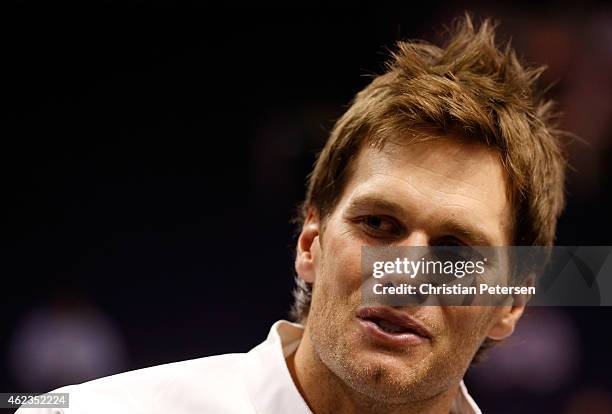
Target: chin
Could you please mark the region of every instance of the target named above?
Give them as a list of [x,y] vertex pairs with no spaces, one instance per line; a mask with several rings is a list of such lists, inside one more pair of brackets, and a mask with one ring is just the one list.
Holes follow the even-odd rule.
[[409,354],[399,354],[383,350],[364,349],[354,359],[370,370],[381,373],[379,375],[387,374],[391,377],[413,377],[415,372],[419,371],[424,369],[425,365],[429,362],[427,357],[417,353]]
[[411,401],[415,398],[428,397],[433,389],[428,386],[433,382],[428,377],[433,371],[433,353],[430,345],[424,345],[401,350],[395,349],[385,349],[374,345],[365,339],[357,327],[353,325],[334,341],[328,342],[327,347],[321,342],[316,348],[320,351],[327,349],[328,351],[318,352],[319,356],[332,372],[340,379],[351,388],[373,400],[383,403],[403,403]]
[[414,372],[408,372],[401,370],[394,366],[392,361],[381,361],[379,357],[374,360],[370,359],[366,360],[359,359],[353,361],[360,366],[356,366],[352,373],[343,378],[344,382],[356,391],[366,396],[370,399],[386,403],[401,403],[408,402],[411,398],[406,395],[414,395],[413,390],[418,387],[418,379]]
[[427,365],[430,361],[425,357],[414,355],[398,354],[387,351],[376,351],[360,348],[354,352],[349,356],[347,365],[351,365],[352,377],[356,377],[363,386],[376,389],[380,392],[392,388],[397,388],[398,392],[402,392],[407,388],[414,386],[421,378],[423,373],[430,371]]
[[377,396],[389,402],[402,402],[409,394],[409,399],[430,397],[441,391],[446,387],[453,376],[446,365],[451,361],[437,357],[430,345],[414,347],[402,351],[374,348],[368,343],[360,343],[361,346],[355,347],[349,358],[349,363],[352,367],[355,379],[353,388],[360,392],[373,398]]

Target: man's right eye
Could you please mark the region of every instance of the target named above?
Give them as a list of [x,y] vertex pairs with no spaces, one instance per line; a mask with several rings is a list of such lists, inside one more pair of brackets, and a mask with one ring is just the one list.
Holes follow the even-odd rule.
[[373,215],[367,215],[358,219],[358,223],[361,225],[365,232],[374,237],[393,237],[401,235],[401,227],[391,218],[383,216]]

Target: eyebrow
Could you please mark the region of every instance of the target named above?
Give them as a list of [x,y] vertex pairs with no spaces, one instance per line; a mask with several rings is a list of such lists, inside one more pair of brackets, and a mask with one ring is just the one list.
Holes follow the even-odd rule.
[[376,208],[382,210],[399,214],[405,214],[404,208],[398,203],[384,199],[369,195],[364,195],[362,196],[358,196],[352,199],[347,209],[349,211],[353,211],[365,208]]
[[[464,240],[475,246],[490,246],[494,245],[490,237],[482,230],[476,226],[469,223],[461,222],[449,218],[445,218],[438,221],[437,225],[445,232]],[[355,212],[361,209],[368,208],[374,208],[394,214],[404,216],[408,215],[406,209],[400,204],[394,201],[384,199],[370,195],[356,196],[348,206],[347,211],[351,212]]]

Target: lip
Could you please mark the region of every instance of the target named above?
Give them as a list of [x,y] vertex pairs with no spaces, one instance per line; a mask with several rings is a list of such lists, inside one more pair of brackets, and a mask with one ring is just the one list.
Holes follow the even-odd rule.
[[[431,333],[421,324],[413,319],[409,316],[394,309],[386,307],[366,307],[358,310],[356,315],[361,329],[368,338],[376,342],[386,345],[401,347],[412,346],[422,344],[432,339]],[[391,333],[384,330],[377,325],[373,320],[383,320],[406,329],[409,332],[397,333]]]

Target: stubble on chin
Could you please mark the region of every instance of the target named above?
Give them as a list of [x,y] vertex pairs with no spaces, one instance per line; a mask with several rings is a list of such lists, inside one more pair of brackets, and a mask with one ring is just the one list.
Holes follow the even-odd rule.
[[395,359],[387,353],[387,358],[374,354],[378,351],[366,348],[367,344],[361,343],[356,320],[351,312],[350,300],[339,301],[329,296],[327,292],[321,291],[313,301],[309,318],[309,326],[308,333],[316,359],[322,365],[320,375],[326,375],[325,381],[332,387],[343,388],[374,404],[405,404],[432,398],[450,389],[460,381],[464,373],[464,368],[461,361],[469,357],[461,353],[466,349],[444,352],[432,352],[419,361],[405,362],[410,353],[400,354]]
[[349,305],[350,300],[340,306],[333,306],[334,300],[323,292],[319,292],[323,294],[313,301],[309,318],[309,335],[315,357],[324,367],[322,374],[328,377],[324,380],[333,387],[343,388],[350,392],[361,394],[365,398],[373,401],[377,400],[388,401],[399,393],[394,391],[397,387],[385,366],[367,361],[367,353],[371,352],[360,348],[356,321],[353,315],[356,309],[356,305]]

